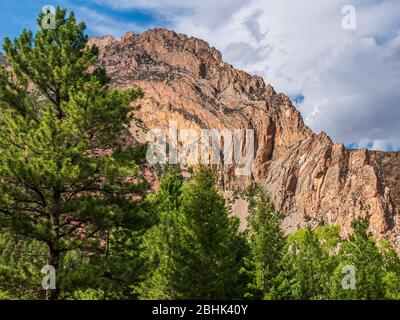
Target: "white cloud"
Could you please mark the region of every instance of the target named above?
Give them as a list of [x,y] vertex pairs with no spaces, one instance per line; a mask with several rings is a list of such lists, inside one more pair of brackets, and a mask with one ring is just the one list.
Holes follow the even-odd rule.
[[[332,136],[335,141],[370,146],[374,149],[384,149],[393,146],[400,149],[400,107],[400,1],[396,0],[347,0],[268,0],[197,1],[177,0],[90,0],[119,10],[132,9],[148,9],[166,17],[174,30],[202,38],[222,51],[224,58],[230,63],[249,72],[260,74],[278,90],[291,96],[304,95],[305,99],[298,106],[307,124],[317,131],[323,130]],[[352,4],[357,10],[357,30],[344,30],[341,25],[343,5]]]
[[90,29],[97,34],[102,35],[111,35],[117,39],[119,38],[128,31],[141,32],[143,29],[143,27],[133,22],[124,22],[118,21],[105,14],[99,13],[92,9],[86,7],[80,6],[73,6],[68,3],[67,7],[73,11],[77,16],[78,20],[83,20]]

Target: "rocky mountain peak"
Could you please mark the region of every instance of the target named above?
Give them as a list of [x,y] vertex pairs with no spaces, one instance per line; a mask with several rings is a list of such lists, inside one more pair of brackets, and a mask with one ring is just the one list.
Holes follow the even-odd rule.
[[334,144],[326,133],[315,134],[305,125],[301,116],[287,96],[276,93],[271,85],[265,83],[262,78],[236,69],[222,60],[221,53],[202,40],[164,29],[153,29],[141,34],[127,32],[118,42],[110,36],[91,38],[90,43],[98,46],[100,50],[99,64],[105,67],[112,80],[112,85],[119,88],[140,87],[146,92],[144,98],[134,103],[135,115],[143,122],[139,128],[133,122],[132,129],[138,140],[143,139],[147,129],[158,128],[167,131],[170,121],[176,121],[179,128],[238,129],[251,128],[255,130],[255,162],[252,175],[244,179],[235,178],[233,166],[221,165],[215,169],[222,189],[231,189],[254,181],[266,188],[278,209],[286,213],[284,227],[289,232],[307,223],[316,224],[339,224],[345,236],[349,233],[351,220],[358,216],[370,219],[370,229],[376,236],[387,238],[400,250],[400,169],[400,154],[371,152],[367,150],[348,150],[341,144]]

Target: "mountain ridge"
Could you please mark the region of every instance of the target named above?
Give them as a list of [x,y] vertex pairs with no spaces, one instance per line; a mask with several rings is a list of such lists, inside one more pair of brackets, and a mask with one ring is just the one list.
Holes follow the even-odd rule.
[[198,130],[202,128],[254,128],[256,135],[255,162],[253,174],[249,179],[239,179],[233,175],[234,166],[219,165],[215,169],[222,189],[232,189],[253,181],[265,187],[278,209],[287,213],[283,227],[289,232],[310,223],[340,224],[344,235],[350,233],[350,221],[357,216],[369,219],[371,232],[376,236],[389,239],[399,251],[400,245],[400,186],[397,182],[400,177],[400,152],[388,153],[362,150],[347,150],[343,144],[335,144],[325,132],[317,134],[305,125],[300,113],[286,95],[276,92],[270,84],[266,84],[262,78],[234,68],[223,60],[220,52],[202,40],[164,29],[153,29],[140,34],[128,32],[118,41],[110,36],[94,37],[89,40],[89,45],[94,44],[100,48],[99,64],[105,67],[112,80],[112,86],[119,88],[140,87],[145,91],[145,97],[134,103],[135,114],[143,123],[142,128],[132,123],[132,131],[138,139],[143,141],[146,130],[153,128],[161,128],[166,131],[170,120],[176,121],[179,128],[192,128]]

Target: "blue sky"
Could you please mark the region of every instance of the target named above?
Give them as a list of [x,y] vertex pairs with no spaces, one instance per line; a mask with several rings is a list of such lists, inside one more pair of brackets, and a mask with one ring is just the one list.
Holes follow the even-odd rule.
[[[62,6],[74,11],[79,19],[86,22],[89,35],[103,35],[110,34],[117,38],[129,31],[140,33],[151,27],[164,27],[203,39],[221,51],[224,59],[236,67],[250,73],[260,75],[278,91],[289,95],[302,114],[306,124],[316,132],[325,131],[337,142],[350,146],[364,147],[377,150],[400,150],[400,0],[394,0],[249,0],[75,0],[0,0],[0,38],[17,36],[25,28],[35,30],[37,14],[44,5]],[[356,9],[357,24],[355,30],[345,30],[342,25],[343,14],[342,8],[350,3]]]
[[[116,10],[104,5],[100,5],[94,2],[90,3],[89,1],[57,0],[53,1],[45,0],[1,0],[0,5],[0,37],[2,40],[6,36],[13,38],[19,35],[24,28],[32,30],[37,30],[36,19],[37,15],[45,5],[60,6],[74,10],[79,19],[89,20],[88,27],[88,34],[93,35],[98,35],[103,33],[98,30],[99,26],[95,23],[91,24],[90,22],[96,22],[96,18],[89,18],[96,14],[98,19],[103,16],[111,22],[121,24],[120,33],[118,35],[118,28],[109,28],[110,33],[119,36],[129,30],[123,30],[123,26],[138,26],[132,31],[141,32],[147,28],[157,26],[164,27],[168,27],[168,22],[153,10],[145,9]],[[106,26],[101,26],[106,32]]]

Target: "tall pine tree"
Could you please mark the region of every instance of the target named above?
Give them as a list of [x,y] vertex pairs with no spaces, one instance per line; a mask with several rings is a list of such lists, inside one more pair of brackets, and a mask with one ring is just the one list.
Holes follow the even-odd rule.
[[178,176],[168,176],[164,179],[156,196],[156,202],[160,217],[160,225],[154,229],[149,240],[149,245],[154,247],[153,251],[156,265],[152,275],[142,288],[142,296],[146,298],[179,299],[239,299],[242,295],[245,284],[240,270],[243,264],[243,257],[247,251],[244,236],[238,232],[238,219],[228,217],[224,199],[218,192],[213,175],[210,169],[202,166],[195,170],[193,181],[185,183],[182,188]]
[[192,182],[185,185],[183,189],[179,227],[180,232],[177,246],[176,265],[172,272],[175,279],[175,285],[180,298],[199,299],[231,299],[240,298],[243,293],[243,279],[239,271],[243,265],[243,258],[247,250],[243,235],[238,232],[239,222],[237,218],[229,217],[223,197],[217,189],[212,171],[208,167],[200,166],[195,170],[194,178]]
[[272,203],[264,190],[259,189],[250,201],[251,212],[248,220],[249,224],[249,228],[248,232],[251,252],[250,258],[246,260],[246,270],[250,276],[251,280],[248,286],[248,292],[246,296],[255,299],[274,298],[275,287],[279,285],[277,282],[277,278],[282,269],[282,259],[286,242],[286,237],[280,227],[282,218],[281,214],[276,211]]
[[148,299],[172,299],[176,297],[174,282],[171,271],[174,266],[174,258],[176,254],[179,229],[179,225],[178,221],[180,212],[183,179],[180,173],[174,169],[170,169],[163,177],[156,193],[148,198],[159,219],[158,224],[153,227],[145,236],[145,251],[149,261],[148,265],[149,271],[149,277],[139,286],[138,291],[141,298]]
[[[129,133],[128,128],[132,119],[130,101],[142,95],[142,91],[135,89],[122,91],[112,90],[108,87],[109,79],[103,69],[93,66],[99,54],[97,48],[88,46],[84,23],[77,23],[73,12],[67,18],[65,10],[57,8],[54,29],[42,28],[43,13],[39,15],[38,21],[40,28],[35,35],[25,30],[20,37],[12,41],[6,38],[4,42],[4,52],[11,68],[0,67],[0,226],[12,234],[41,243],[47,247],[47,263],[55,268],[58,276],[57,283],[62,287],[63,258],[69,251],[86,252],[87,256],[104,251],[108,231],[117,227],[123,227],[133,231],[145,228],[149,223],[148,215],[141,209],[139,201],[145,194],[147,185],[140,174],[136,153],[124,146],[124,139]],[[47,290],[47,299],[58,299],[59,290]]]

